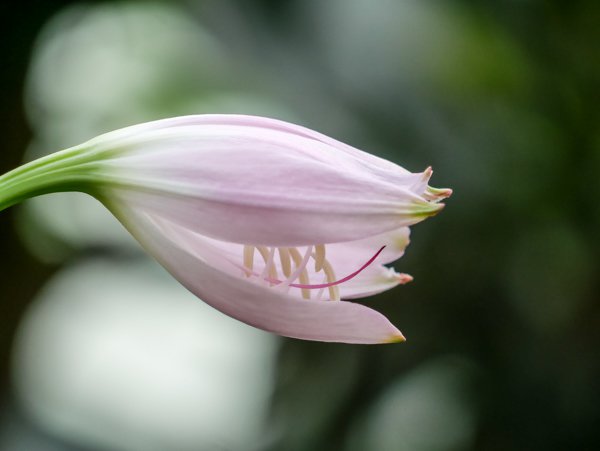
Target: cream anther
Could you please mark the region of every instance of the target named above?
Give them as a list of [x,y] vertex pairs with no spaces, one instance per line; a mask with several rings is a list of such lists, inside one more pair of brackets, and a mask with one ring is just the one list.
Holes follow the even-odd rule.
[[278,248],[279,252],[280,259],[283,275],[284,273],[285,277],[289,278],[291,274],[291,263],[290,254],[288,249],[284,247],[280,247],[282,248]]
[[250,277],[252,274],[254,259],[254,255],[255,247],[253,246],[246,245],[244,246],[243,255],[243,266],[247,269],[245,272],[247,277]]
[[[306,266],[310,257],[312,250],[312,246],[309,246],[305,255],[303,259],[300,253],[296,248],[289,248],[289,252],[296,267],[294,272],[288,279],[285,283],[292,283],[298,277],[301,284],[308,284],[310,283]],[[302,297],[306,299],[310,299],[310,290],[305,288],[301,288]],[[291,278],[295,275],[294,279]]]
[[315,272],[319,272],[323,268],[323,264],[325,259],[326,252],[325,247],[325,245],[321,244],[319,245],[315,245],[315,252],[313,255],[313,257],[315,261]]
[[[333,268],[329,262],[325,258],[323,261],[323,270],[326,276],[327,283],[332,283],[336,281],[336,277]],[[340,294],[338,285],[333,285],[328,287],[329,292],[330,300],[340,300]]]

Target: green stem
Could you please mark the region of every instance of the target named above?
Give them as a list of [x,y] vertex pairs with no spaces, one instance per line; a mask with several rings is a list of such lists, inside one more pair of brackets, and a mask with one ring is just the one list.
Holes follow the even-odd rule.
[[90,155],[81,148],[75,147],[48,155],[21,166],[5,174],[0,177],[0,211],[31,197],[54,192],[65,191],[87,191],[91,177],[91,170],[95,166],[90,160]]

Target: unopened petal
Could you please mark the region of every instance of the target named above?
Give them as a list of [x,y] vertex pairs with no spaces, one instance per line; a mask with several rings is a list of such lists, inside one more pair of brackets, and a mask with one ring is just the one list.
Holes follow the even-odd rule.
[[92,140],[93,144],[97,143],[100,148],[111,148],[114,144],[127,139],[135,139],[156,130],[167,129],[178,129],[182,127],[215,126],[232,126],[271,131],[275,131],[310,139],[324,144],[347,154],[365,166],[377,170],[400,175],[414,175],[410,172],[394,163],[362,151],[328,136],[302,126],[271,118],[247,115],[223,114],[205,114],[201,115],[190,115],[164,119],[131,126],[102,135]]
[[115,132],[93,140],[89,145],[105,157],[98,166],[98,178],[101,196],[118,198],[121,202],[149,210],[216,239],[254,245],[293,246],[355,240],[416,223],[436,213],[443,206],[429,200],[421,174],[412,174],[401,167],[305,129],[278,121],[236,116],[192,116],[142,125]]

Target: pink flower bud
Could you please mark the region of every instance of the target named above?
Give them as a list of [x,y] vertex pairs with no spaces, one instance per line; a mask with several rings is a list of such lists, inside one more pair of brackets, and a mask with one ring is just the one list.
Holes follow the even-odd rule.
[[[68,152],[75,163],[65,171],[70,181],[59,186],[88,192],[102,201],[153,256],[187,288],[216,309],[253,326],[287,336],[305,339],[357,343],[379,343],[405,340],[401,333],[381,314],[363,305],[339,300],[367,296],[409,282],[412,278],[384,266],[400,257],[408,244],[409,226],[437,213],[452,191],[430,188],[431,167],[420,173],[412,173],[395,164],[366,153],[308,129],[280,121],[257,117],[229,115],[205,115],[174,118],[138,125],[102,135]],[[51,179],[47,189],[38,192],[53,191]]]

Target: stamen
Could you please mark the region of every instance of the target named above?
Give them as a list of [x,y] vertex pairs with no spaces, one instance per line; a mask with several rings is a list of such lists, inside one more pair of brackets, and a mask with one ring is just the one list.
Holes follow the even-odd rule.
[[[293,286],[292,282],[297,278],[299,278],[300,283],[304,285],[308,285],[310,281],[309,282],[308,273],[306,267],[312,253],[312,246],[309,245],[303,259],[299,252],[296,248],[289,248],[289,251],[292,258],[296,267],[295,271],[288,279],[285,283],[289,286]],[[302,297],[306,299],[310,299],[310,291],[301,287],[298,288],[301,288]]]
[[275,247],[273,247],[269,250],[263,246],[259,246],[257,247],[265,263],[265,267],[260,277],[262,280],[266,280],[273,284],[272,280],[277,280],[277,272],[276,265],[274,265],[274,259]]
[[[386,246],[382,246],[369,260],[356,271],[345,277],[336,281],[332,282],[325,283],[319,284],[293,284],[295,283],[288,284],[292,287],[308,289],[315,289],[326,288],[337,285],[341,284],[355,277],[372,263],[381,253]],[[279,281],[273,281],[276,283]]]
[[[324,258],[323,265],[323,270],[326,275],[327,281],[329,283],[335,282],[336,279],[334,271],[330,263]],[[328,288],[329,292],[330,300],[340,300],[339,286],[335,285],[330,285]]]
[[[339,285],[354,278],[375,261],[375,260],[387,246],[382,246],[371,258],[356,271],[336,281],[336,277],[332,266],[327,259],[323,258],[322,267],[325,277],[326,282],[319,284],[310,284],[306,265],[311,257],[317,260],[317,250],[313,253],[313,246],[308,246],[303,258],[297,248],[277,248],[273,247],[269,249],[263,246],[257,246],[256,248],[259,252],[265,261],[265,267],[262,274],[252,273],[272,285],[286,289],[290,287],[299,288],[303,298],[310,299],[310,290],[319,289],[317,299],[321,298],[324,288],[328,289],[331,300],[340,300]],[[284,261],[289,261],[289,256],[294,263],[295,269],[286,280],[282,281],[277,279],[277,269],[274,263],[274,255],[276,250],[279,250],[282,261],[282,271],[287,272]],[[412,277],[406,274],[398,274],[398,283],[407,283],[411,281]],[[246,255],[252,251],[245,249],[252,246],[245,246],[244,251],[244,271],[248,271]],[[300,283],[293,283],[297,278]]]
[[254,254],[255,248],[254,246],[245,245],[243,251],[243,263],[245,270],[246,277],[250,277],[252,274],[254,258]]
[[[308,285],[310,282],[306,269],[304,269],[300,274],[299,279],[300,283],[306,285]],[[302,288],[301,291],[302,297],[306,299],[310,299],[311,295],[310,290]],[[291,283],[290,286],[292,285]]]
[[291,263],[290,254],[288,249],[284,247],[278,248],[279,252],[280,260],[283,274],[288,278],[290,277],[291,273]]
[[313,257],[315,261],[315,272],[319,272],[323,268],[323,264],[325,259],[325,245],[321,244],[319,245],[315,245],[315,252],[313,255]]

